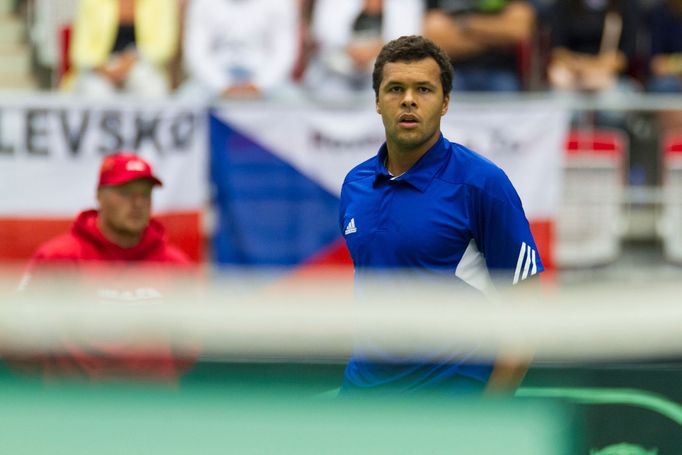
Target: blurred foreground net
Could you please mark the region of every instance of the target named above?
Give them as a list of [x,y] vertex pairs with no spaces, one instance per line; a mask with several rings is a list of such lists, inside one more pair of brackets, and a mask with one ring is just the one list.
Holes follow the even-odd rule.
[[216,280],[213,284],[176,281],[172,293],[161,294],[154,289],[139,286],[127,289],[119,282],[117,288],[98,289],[97,293],[75,291],[69,285],[8,294],[0,306],[0,336],[3,351],[24,352],[59,349],[66,336],[73,343],[141,342],[158,337],[169,340],[178,354],[195,354],[199,343],[203,355],[223,359],[283,357],[313,360],[345,359],[354,345],[368,339],[381,343],[389,353],[398,356],[417,356],[448,348],[474,348],[482,359],[493,358],[500,346],[524,346],[540,361],[578,361],[639,360],[682,356],[682,340],[678,329],[682,327],[681,282],[656,282],[649,285],[587,285],[566,289],[528,288],[499,293],[491,300],[440,282],[410,282],[408,276],[397,279],[398,289],[385,279],[363,285],[362,292],[354,295],[345,281],[336,281],[334,275],[317,275],[314,280],[291,282],[273,280],[271,276],[242,274]]
[[[169,348],[173,356],[192,363],[170,387],[135,379],[122,382],[48,382],[14,374],[0,374],[0,422],[8,435],[0,442],[0,452],[24,452],[90,453],[94,446],[99,453],[331,453],[454,453],[543,455],[605,452],[611,447],[636,447],[642,453],[677,453],[682,435],[682,372],[680,368],[682,309],[678,302],[682,285],[672,281],[632,286],[588,285],[572,288],[520,288],[488,300],[439,281],[413,281],[407,276],[365,284],[356,292],[347,280],[328,273],[292,278],[279,273],[253,274],[242,271],[200,280],[172,279],[172,292],[122,282],[92,290],[68,281],[29,292],[5,291],[0,308],[0,341],[5,358],[68,354],[75,348],[93,354],[111,354],[102,346],[153,356],[155,347]],[[445,355],[474,348],[479,360],[491,359],[500,347],[525,348],[535,359],[524,384],[513,400],[437,397],[400,397],[346,401],[335,398],[350,351],[365,343],[379,343],[394,356],[401,357]],[[77,427],[80,437],[66,437]],[[41,438],[31,437],[39,427]]]

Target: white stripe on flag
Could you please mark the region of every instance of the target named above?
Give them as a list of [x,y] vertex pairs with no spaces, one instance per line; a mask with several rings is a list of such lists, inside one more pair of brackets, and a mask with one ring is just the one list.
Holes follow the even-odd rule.
[[514,276],[513,284],[517,284],[518,282],[524,255],[526,249],[526,245],[523,241],[521,247],[519,254],[517,262],[517,264]]

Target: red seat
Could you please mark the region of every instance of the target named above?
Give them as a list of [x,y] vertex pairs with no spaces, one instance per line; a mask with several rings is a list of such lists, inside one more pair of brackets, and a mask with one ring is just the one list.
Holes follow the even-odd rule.
[[556,254],[557,262],[560,267],[582,267],[608,263],[614,261],[620,253],[620,239],[623,224],[622,201],[626,180],[625,166],[628,153],[627,137],[621,130],[597,129],[574,129],[569,131],[565,139],[565,158],[563,166],[563,194],[557,217],[557,237]]
[[678,158],[682,157],[682,134],[678,133],[674,134],[670,134],[665,137],[663,141],[663,146],[664,156],[667,158]]
[[594,129],[586,130],[574,129],[568,133],[565,144],[565,148],[568,154],[589,153],[622,155],[625,150],[627,140],[625,134],[619,130],[599,129]]

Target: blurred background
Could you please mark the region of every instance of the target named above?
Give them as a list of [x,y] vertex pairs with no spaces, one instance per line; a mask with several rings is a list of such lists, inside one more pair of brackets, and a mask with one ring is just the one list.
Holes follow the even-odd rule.
[[[3,265],[2,295],[10,302],[34,250],[45,241],[67,230],[78,211],[94,206],[97,173],[101,158],[118,150],[129,150],[149,160],[165,185],[154,193],[154,211],[174,243],[201,268],[203,285],[230,301],[230,286],[255,273],[255,289],[286,293],[303,291],[329,279],[334,297],[352,299],[352,266],[338,224],[338,197],[343,177],[354,165],[374,155],[383,141],[383,128],[375,112],[370,69],[379,50],[388,40],[407,34],[424,34],[442,46],[452,59],[455,75],[450,111],[443,121],[444,135],[489,157],[504,169],[520,193],[546,270],[541,285],[548,293],[607,284],[614,297],[585,297],[590,302],[612,301],[613,325],[623,315],[617,301],[629,286],[648,286],[651,301],[657,301],[658,282],[679,283],[682,269],[682,2],[675,0],[0,0],[0,261]],[[514,406],[521,422],[538,429],[535,450],[521,442],[500,442],[513,453],[681,453],[682,443],[679,350],[656,355],[583,361],[537,361],[519,393],[541,408],[537,411],[515,403],[464,407],[488,430],[506,425],[502,415]],[[203,357],[183,376],[180,389],[204,386],[182,406],[209,392],[249,410],[252,402],[234,396],[262,397],[266,389],[287,397],[332,396],[340,383],[345,361],[342,350],[324,361],[293,355],[268,359]],[[0,418],[24,428],[15,411],[30,402],[49,423],[78,399],[78,388],[41,401],[7,367],[5,396],[17,405]],[[362,427],[387,418],[348,408],[339,427],[355,433],[363,448],[374,447],[375,435],[362,433]],[[359,451],[313,420],[301,416],[299,425],[324,436],[310,439],[340,452]],[[440,449],[457,444],[431,431],[441,427],[433,421],[414,433],[412,441],[441,441]],[[293,412],[284,405],[260,421],[264,432],[281,425],[281,414]],[[464,441],[462,435],[452,437],[473,453],[500,453],[497,448]],[[237,446],[247,453],[269,453],[274,448],[254,445],[254,435]],[[319,451],[319,446],[301,447],[281,436],[289,452]],[[393,424],[381,441],[418,424]],[[444,411],[428,402],[423,413],[440,417]],[[175,399],[153,388],[160,404]],[[217,410],[197,407],[195,418]],[[452,426],[464,425],[465,416],[456,414]],[[334,413],[315,404],[311,412]],[[150,413],[140,425],[158,418]],[[237,414],[220,417],[234,423]],[[387,414],[399,412],[386,403]]]

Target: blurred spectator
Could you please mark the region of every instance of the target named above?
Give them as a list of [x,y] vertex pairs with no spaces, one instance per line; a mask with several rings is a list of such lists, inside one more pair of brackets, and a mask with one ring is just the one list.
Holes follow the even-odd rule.
[[299,31],[298,42],[299,50],[292,77],[298,83],[301,81],[305,72],[308,62],[313,51],[313,42],[311,32],[312,14],[315,3],[315,0],[297,0],[299,11]]
[[533,7],[527,0],[427,0],[427,13],[425,18],[424,33],[446,51],[452,60],[455,71],[453,83],[453,91],[519,91],[523,87],[519,75],[519,46],[528,44],[534,34],[536,13]]
[[316,0],[313,12],[311,28],[312,39],[316,50],[309,63],[305,76],[305,86],[316,95],[333,98],[351,93],[370,91],[372,87],[371,74],[374,61],[384,43],[402,35],[421,34],[422,30],[423,5],[421,0]]
[[[70,231],[45,243],[34,253],[21,285],[23,294],[42,291],[69,301],[71,297],[80,297],[93,305],[133,305],[137,302],[162,302],[165,295],[173,295],[180,278],[189,278],[187,273],[193,270],[190,261],[184,253],[169,243],[163,225],[151,216],[152,190],[162,182],[155,176],[149,163],[134,154],[117,153],[104,158],[101,165],[97,190],[98,209],[85,210],[78,215]],[[67,376],[88,379],[138,378],[175,382],[179,374],[190,365],[187,360],[175,357],[168,339],[158,333],[148,337],[147,342],[140,345],[123,342],[116,343],[70,338],[65,332],[62,346],[57,346],[57,351],[29,357],[10,356],[10,363],[24,371],[40,374],[47,379]]]
[[169,77],[171,89],[173,91],[178,88],[184,79],[183,58],[184,51],[183,48],[185,24],[188,6],[191,0],[177,0],[178,5],[179,17],[178,49],[173,58],[169,63]]
[[[651,45],[650,77],[647,87],[649,91],[657,93],[682,93],[682,0],[665,0],[655,6],[651,13],[650,27]],[[661,125],[664,132],[676,131],[682,133],[682,111],[665,111],[660,114]]]
[[299,32],[298,27],[299,16],[297,0],[194,0],[189,4],[184,34],[184,63],[188,79],[180,89],[183,97],[208,101],[217,97],[229,98],[282,97],[293,92],[292,74],[297,57]]
[[13,90],[11,89],[27,90],[36,88],[36,74],[34,70],[32,50],[27,44],[27,39],[30,35],[31,30],[29,28],[31,16],[28,6],[25,2],[16,2],[9,0],[0,1],[0,89]]
[[77,8],[70,51],[71,64],[75,69],[74,79],[65,83],[79,93],[90,96],[109,97],[120,92],[129,93],[138,97],[153,98],[165,96],[169,90],[167,66],[177,53],[179,22],[178,0],[81,0]]
[[30,26],[29,36],[34,56],[34,73],[37,77],[42,87],[54,89],[59,86],[70,65],[68,51],[72,26],[79,0],[30,0],[29,14],[26,21]]
[[575,90],[610,95],[625,91],[635,90],[636,86],[633,80],[625,76],[629,61],[634,57],[637,31],[637,9],[633,0],[557,0],[554,6],[551,25],[552,43],[551,59],[548,68],[548,76],[551,87],[560,90]]

